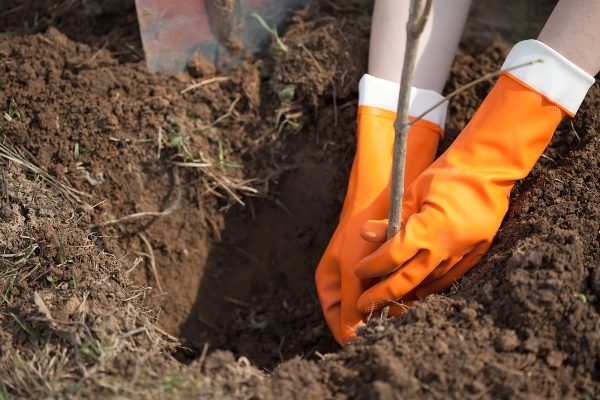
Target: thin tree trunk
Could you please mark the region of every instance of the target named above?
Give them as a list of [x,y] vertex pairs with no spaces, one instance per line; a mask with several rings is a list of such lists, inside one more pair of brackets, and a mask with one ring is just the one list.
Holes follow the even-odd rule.
[[[402,201],[404,192],[404,185],[407,137],[410,126],[408,115],[411,88],[416,60],[419,38],[427,21],[430,12],[432,0],[411,0],[409,19],[407,23],[407,37],[403,68],[401,78],[397,115],[394,125],[395,135],[392,171],[392,182],[387,235],[388,240],[401,230]],[[382,311],[382,318],[386,317],[390,307],[385,307]]]

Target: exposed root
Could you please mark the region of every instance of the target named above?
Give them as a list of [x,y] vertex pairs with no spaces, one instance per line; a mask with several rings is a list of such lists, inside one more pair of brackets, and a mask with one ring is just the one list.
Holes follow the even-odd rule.
[[102,222],[95,224],[90,225],[91,228],[96,228],[109,226],[134,221],[140,219],[151,217],[160,217],[165,216],[171,214],[176,211],[179,207],[181,200],[181,189],[179,184],[179,180],[177,174],[175,176],[176,197],[172,204],[164,210],[159,212],[143,212],[135,213],[119,218]]

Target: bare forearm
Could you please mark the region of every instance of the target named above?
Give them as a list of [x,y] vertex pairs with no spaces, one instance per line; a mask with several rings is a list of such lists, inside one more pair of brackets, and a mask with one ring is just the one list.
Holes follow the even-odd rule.
[[[447,79],[464,26],[471,0],[433,0],[431,14],[420,40],[413,85],[420,88],[429,89],[441,92]],[[399,82],[402,70],[406,37],[406,24],[409,12],[409,0],[376,0],[374,9],[371,35],[369,61],[369,74],[391,81]]]
[[596,0],[560,0],[545,25],[538,39],[590,74],[595,76],[600,70],[600,3]]

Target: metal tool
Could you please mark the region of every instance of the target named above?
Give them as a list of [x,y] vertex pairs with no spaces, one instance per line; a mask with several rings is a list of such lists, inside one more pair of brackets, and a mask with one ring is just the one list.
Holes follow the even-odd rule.
[[285,22],[294,11],[304,6],[310,0],[136,0],[136,6],[143,46],[148,67],[152,72],[159,71],[173,72],[185,70],[187,64],[198,55],[217,66],[234,65],[246,54],[261,56],[271,41],[271,34],[259,21],[254,12],[270,27],[281,29]]

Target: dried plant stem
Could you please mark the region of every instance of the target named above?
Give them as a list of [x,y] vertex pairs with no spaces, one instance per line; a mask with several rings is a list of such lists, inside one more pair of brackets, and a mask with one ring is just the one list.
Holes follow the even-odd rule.
[[159,217],[168,215],[174,212],[179,208],[181,200],[181,190],[179,177],[177,173],[174,176],[174,184],[176,192],[176,196],[172,204],[168,207],[162,211],[154,212],[140,212],[127,215],[123,217],[102,222],[95,224],[91,224],[89,228],[97,228],[109,226],[129,222],[143,218],[152,217]]
[[150,242],[144,234],[140,232],[139,236],[144,243],[145,247],[146,247],[152,273],[153,273],[156,284],[160,293],[163,293],[163,291],[159,278],[157,270],[156,265],[153,249]]
[[163,211],[157,212],[141,212],[132,214],[116,219],[106,221],[96,224],[89,225],[94,228],[102,227],[119,224],[132,221],[143,218],[150,217],[158,217],[168,215],[175,211],[179,205],[177,200],[173,205]]
[[218,76],[220,77],[215,77],[204,80],[200,82],[195,83],[187,87],[180,91],[180,94],[183,94],[187,92],[198,88],[211,83],[217,82],[221,82],[226,81],[230,79],[228,76]]
[[38,166],[32,161],[29,160],[34,158],[27,153],[11,145],[6,137],[3,137],[0,143],[0,157],[13,162],[40,176],[51,186],[61,193],[65,198],[74,203],[82,203],[81,197],[92,197],[88,194],[77,190],[53,177]]
[[[408,132],[410,128],[410,123],[408,117],[408,112],[410,93],[416,61],[419,39],[426,23],[431,9],[431,0],[411,0],[409,20],[406,27],[407,33],[405,54],[401,77],[397,116],[394,125],[395,135],[392,170],[392,182],[387,235],[388,239],[400,231],[401,223],[402,202],[404,191],[404,175],[406,155],[406,147]],[[382,310],[382,318],[386,318],[390,308],[386,306]]]
[[484,74],[480,77],[456,89],[444,97],[439,101],[411,120],[408,124],[410,127],[418,121],[422,119],[429,113],[446,102],[452,98],[478,84],[489,80],[494,78],[498,76],[503,72],[508,72],[517,69],[532,65],[539,62],[543,62],[540,58],[520,64],[516,65],[512,67]]

